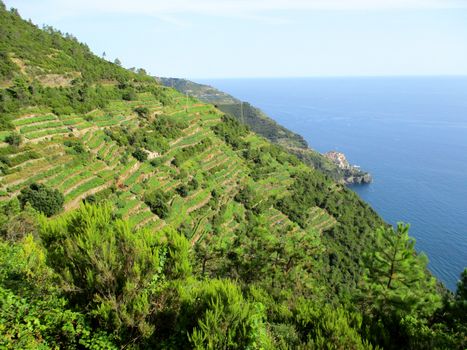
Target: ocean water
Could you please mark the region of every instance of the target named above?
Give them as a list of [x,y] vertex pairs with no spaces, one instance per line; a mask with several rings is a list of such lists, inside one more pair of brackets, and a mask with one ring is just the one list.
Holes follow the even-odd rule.
[[209,84],[260,108],[279,123],[300,134],[307,140],[311,147],[321,152],[336,150],[344,152],[351,163],[359,165],[374,176],[373,184],[351,187],[389,223],[403,221],[411,224],[410,234],[416,238],[416,250],[425,252],[430,261],[429,268],[447,287],[454,290],[461,271],[467,266],[467,77],[405,77],[401,78],[332,78],[240,79],[204,80],[198,82]]

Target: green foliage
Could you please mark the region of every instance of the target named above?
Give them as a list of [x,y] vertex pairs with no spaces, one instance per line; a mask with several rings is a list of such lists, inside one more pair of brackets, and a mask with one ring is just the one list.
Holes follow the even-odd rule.
[[397,315],[401,316],[413,314],[430,315],[440,304],[440,300],[435,291],[435,279],[425,273],[428,260],[423,254],[417,254],[414,248],[415,242],[408,234],[409,226],[399,222],[395,231],[392,227],[382,227],[376,231],[376,238],[375,251],[366,256],[368,271],[362,290],[364,295],[364,309],[370,309],[372,314],[381,315]]
[[395,231],[393,227],[381,227],[376,232],[375,251],[366,254],[366,265],[368,269],[361,287],[360,306],[367,317],[367,321],[373,341],[381,345],[385,348],[408,348],[421,349],[425,347],[421,344],[432,344],[429,346],[435,348],[434,343],[439,341],[440,334],[435,334],[428,326],[428,320],[441,306],[441,299],[435,288],[435,279],[426,273],[427,258],[421,254],[417,254],[414,248],[415,241],[408,234],[409,226],[399,222]]
[[137,107],[133,110],[137,113],[137,115],[143,118],[147,118],[149,115],[149,109],[146,107]]
[[[180,277],[189,272],[187,252],[178,252],[188,246],[175,237],[175,232],[163,231],[156,235],[148,231],[132,231],[127,223],[113,218],[111,206],[105,205],[97,207],[83,204],[79,210],[51,221],[42,221],[41,236],[48,251],[49,263],[62,278],[62,287],[68,294],[72,303],[89,314],[102,327],[113,333],[121,340],[130,340],[136,337],[148,338],[153,332],[155,327],[150,323],[150,316],[157,312],[157,300],[161,298],[168,278]],[[169,237],[171,244],[163,243]]]
[[177,348],[212,349],[272,349],[272,343],[267,330],[265,322],[266,317],[264,306],[259,303],[253,303],[245,300],[239,288],[232,282],[221,280],[210,280],[201,282],[192,281],[186,285],[178,287],[180,291],[179,328],[190,330],[189,339],[190,344],[183,342],[177,343]]
[[0,207],[0,233],[6,241],[15,242],[22,240],[25,237],[30,234],[36,235],[38,231],[36,220],[37,213],[30,205],[26,205],[25,209],[21,211],[21,206],[17,198],[14,198]]
[[111,187],[106,189],[105,189],[96,193],[85,198],[84,202],[88,203],[89,204],[97,204],[101,203],[106,200],[116,192],[116,188],[115,187]]
[[34,183],[29,186],[25,188],[23,188],[18,196],[18,198],[23,208],[24,208],[28,202],[33,208],[43,213],[49,217],[58,213],[63,209],[64,200],[64,196],[59,191],[55,189],[51,189],[44,185]]
[[155,190],[145,194],[144,201],[148,205],[152,212],[158,216],[163,219],[167,217],[169,213],[169,208],[167,204],[169,199],[169,195],[160,190]]
[[181,165],[187,160],[195,155],[200,153],[207,149],[208,147],[212,145],[212,142],[210,138],[208,138],[204,139],[195,145],[182,148],[180,151],[178,151],[174,158],[173,164],[177,166]]
[[349,312],[340,307],[334,308],[328,305],[322,306],[306,300],[300,300],[297,305],[295,311],[295,321],[297,324],[297,328],[302,339],[307,344],[307,348],[312,349],[373,349],[373,346],[361,336],[362,328],[362,316],[354,312]]
[[[32,72],[60,73],[78,71],[85,80],[92,81],[103,79],[111,80],[123,77],[127,79],[131,77],[137,79],[139,76],[100,58],[92,54],[87,45],[78,42],[76,38],[69,34],[64,34],[47,25],[41,30],[31,23],[21,19],[17,13],[0,9],[0,48],[0,52],[4,53],[2,57],[3,76],[19,71],[18,67],[12,64],[12,62],[6,59],[6,53],[13,53],[16,57],[26,61]],[[51,48],[55,51],[55,55],[50,55]],[[34,66],[42,69],[33,70]]]
[[161,115],[156,118],[152,124],[152,129],[159,135],[169,140],[171,140],[181,136],[182,130],[188,127],[188,125],[186,122],[178,121],[174,120],[174,119],[164,115]]
[[[27,148],[25,148],[21,150],[22,152],[12,152],[14,155],[14,153],[18,153],[18,154],[12,157],[8,157],[6,156],[0,155],[0,163],[4,166],[2,167],[4,172],[5,173],[9,173],[9,169],[8,168],[17,166],[18,165],[29,160],[39,158],[39,157],[38,153]],[[18,146],[12,146],[10,147],[15,148],[19,151],[20,149],[16,147]]]
[[22,140],[22,136],[15,132],[13,132],[5,138],[5,142],[6,142],[11,145],[14,146],[18,147],[21,144]]
[[77,348],[92,349],[117,349],[110,337],[102,331],[94,330],[81,313],[69,309],[66,301],[60,294],[60,290],[56,287],[54,272],[46,266],[46,256],[41,245],[29,234],[14,244],[10,242],[0,242],[0,347],[4,349],[49,349],[62,348],[73,349]]
[[116,142],[121,146],[132,146],[146,149],[155,152],[165,152],[169,150],[169,141],[181,135],[181,131],[187,126],[185,123],[175,121],[165,116],[160,116],[150,125],[151,132],[141,129],[133,130],[123,127],[118,127],[105,130],[106,135]]
[[179,185],[175,190],[180,196],[184,198],[188,196],[189,192],[188,186],[184,185]]
[[70,140],[66,140],[63,144],[73,150],[74,153],[78,154],[82,154],[86,153],[86,149],[85,149],[83,144],[80,140],[74,139]]
[[18,66],[13,63],[8,54],[6,51],[0,51],[0,80],[2,80],[11,79],[19,70]]
[[240,190],[234,198],[238,202],[242,203],[247,210],[252,210],[255,214],[259,214],[264,211],[267,206],[267,202],[264,201],[264,198],[254,191],[251,186],[246,186]]
[[458,281],[456,295],[455,293],[456,302],[458,302],[460,307],[461,307],[466,311],[463,316],[467,317],[467,308],[466,310],[467,304],[465,303],[467,300],[467,268],[462,272],[460,280]]
[[[326,172],[332,171],[319,155],[306,150],[302,139],[265,119],[246,104],[243,117],[277,144],[273,145],[253,134],[234,117],[223,116],[211,106],[201,106],[192,98],[186,112],[184,96],[158,85],[142,70],[127,71],[94,55],[73,37],[47,27],[42,31],[0,6],[0,103],[2,139],[10,142],[0,149],[3,189],[0,195],[0,348],[142,348],[307,349],[359,349],[375,347],[419,349],[432,348],[466,348],[465,273],[456,296],[446,294],[443,306],[440,301],[441,287],[437,290],[422,255],[417,255],[406,228],[401,226],[396,233],[385,227],[381,218],[353,192],[299,161],[293,154],[304,151],[306,163]],[[35,181],[66,191],[69,205],[85,195],[86,206],[51,220],[42,216],[38,225],[36,209],[49,216],[59,211],[64,201],[60,192],[35,184],[23,189],[17,199],[9,200],[17,190]],[[19,144],[13,128],[30,137],[51,136],[65,122],[78,130],[75,137],[56,136],[45,143]],[[150,152],[159,157],[136,167],[131,155],[144,162]],[[156,231],[133,229],[123,216],[139,227],[165,227]],[[110,207],[116,201],[118,212]]]
[[137,148],[132,154],[138,161],[143,162],[147,160],[148,156],[147,152],[140,148]]
[[217,124],[216,126],[212,127],[214,133],[220,137],[234,149],[240,149],[246,146],[246,142],[241,139],[248,133],[248,127],[240,123],[235,119],[229,116],[224,115],[222,118],[222,123]]

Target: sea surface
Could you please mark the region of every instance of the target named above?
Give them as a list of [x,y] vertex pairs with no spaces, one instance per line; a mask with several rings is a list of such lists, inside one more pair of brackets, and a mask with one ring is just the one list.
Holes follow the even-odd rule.
[[411,224],[410,234],[416,238],[416,249],[426,253],[430,261],[429,268],[450,290],[455,290],[460,273],[467,265],[467,77],[392,77],[388,78],[305,78],[200,80],[260,108],[279,123],[303,136],[311,147],[321,152],[336,150],[344,152],[351,163],[358,165],[372,174],[375,180],[372,184],[352,187],[364,200],[371,204],[386,221],[393,224],[403,221]]

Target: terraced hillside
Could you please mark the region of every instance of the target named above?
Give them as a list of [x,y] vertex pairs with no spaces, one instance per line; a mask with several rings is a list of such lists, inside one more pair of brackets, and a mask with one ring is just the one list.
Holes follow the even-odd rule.
[[439,348],[452,348],[465,340],[461,309],[465,303],[446,296],[447,304],[441,309],[441,296],[422,256],[417,255],[404,224],[393,230],[356,194],[304,162],[281,145],[270,142],[218,108],[159,84],[143,70],[127,70],[94,55],[87,46],[72,36],[46,26],[43,30],[24,20],[13,10],[7,10],[0,0],[0,348],[139,349],[318,349],[430,348],[431,344],[441,344]]
[[[245,187],[251,188],[254,195],[263,197],[265,218],[271,222],[271,228],[284,234],[291,230],[302,230],[281,212],[274,208],[274,202],[288,194],[288,187],[293,181],[294,173],[308,170],[297,161],[286,162],[267,155],[267,172],[252,175],[255,169],[244,155],[248,148],[267,149],[271,147],[267,141],[247,131],[240,139],[245,142],[245,146],[234,149],[216,134],[216,127],[223,123],[223,113],[212,107],[191,99],[186,106],[186,98],[167,88],[165,92],[173,99],[174,104],[165,107],[149,93],[139,93],[133,101],[112,101],[103,109],[97,109],[85,114],[62,115],[27,107],[12,118],[13,129],[3,133],[5,137],[15,132],[22,137],[21,145],[17,147],[3,143],[1,151],[4,158],[4,173],[0,178],[1,201],[7,201],[17,196],[21,189],[33,183],[42,183],[65,194],[65,210],[77,208],[82,201],[102,194],[118,207],[118,213],[138,227],[159,228],[170,225],[176,228],[183,226],[189,239],[195,244],[202,240],[203,235],[198,234],[200,223],[204,223],[203,232],[209,235],[209,223],[216,216],[216,224],[223,227],[224,234],[230,235],[241,225],[245,225],[245,205],[235,201],[236,194]],[[165,152],[158,149],[143,149],[148,159],[141,162],[129,153],[129,146],[119,141],[113,134],[124,132],[130,135],[145,129],[148,134],[158,133],[150,124],[162,118],[181,124],[179,136],[167,139],[169,147]],[[166,200],[169,210],[167,217],[161,218],[152,212],[145,202],[145,192],[160,190],[168,195]],[[311,210],[309,230],[315,230],[317,234],[334,226],[335,220],[324,210],[314,206]],[[147,114],[143,119],[134,111],[137,107],[147,108]],[[184,187],[191,188],[181,195],[177,191]],[[196,180],[196,186],[190,185]]]
[[340,167],[330,160],[324,155],[311,148],[302,136],[297,134],[277,123],[258,108],[254,107],[250,103],[241,101],[234,97],[211,86],[197,83],[185,79],[157,77],[158,81],[168,87],[172,87],[178,91],[195,97],[207,103],[211,103],[215,105],[222,111],[236,118],[241,122],[249,126],[253,131],[274,143],[282,146],[289,152],[297,156],[306,164],[314,168],[319,170],[337,182],[349,184],[359,184],[371,182],[371,178],[370,174],[354,167]]
[[[83,201],[96,202],[108,201],[116,207],[118,215],[129,220],[134,227],[158,229],[167,226],[179,230],[190,240],[194,248],[204,242],[211,242],[214,236],[237,237],[258,220],[277,237],[298,234],[313,236],[324,255],[319,257],[325,264],[344,267],[334,270],[332,276],[323,276],[331,286],[345,279],[354,288],[363,271],[360,254],[374,241],[372,230],[383,222],[374,212],[353,193],[305,164],[278,145],[274,145],[215,107],[161,85],[142,71],[129,71],[95,56],[72,36],[47,27],[44,31],[23,20],[13,11],[2,10],[2,69],[0,97],[1,127],[0,167],[0,201],[7,203],[17,197],[21,190],[34,183],[40,183],[63,194],[65,211],[77,208]],[[209,259],[213,274],[220,273],[214,259]],[[217,249],[214,243],[208,245],[211,250]],[[197,253],[197,261],[202,261],[201,253]]]

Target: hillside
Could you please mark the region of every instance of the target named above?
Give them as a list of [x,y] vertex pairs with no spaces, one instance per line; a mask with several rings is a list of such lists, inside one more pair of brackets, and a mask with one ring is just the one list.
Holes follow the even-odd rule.
[[393,230],[353,192],[256,133],[215,107],[163,86],[142,71],[132,72],[98,57],[73,37],[48,27],[42,30],[22,19],[17,12],[0,6],[0,163],[0,348],[140,349],[307,349],[442,348],[461,348],[465,343],[463,282],[456,297],[446,294],[427,270],[425,256],[417,254],[404,224]]
[[197,83],[188,80],[175,78],[162,78],[156,78],[164,85],[175,89],[180,92],[197,98],[204,102],[213,104],[220,110],[230,115],[250,127],[252,131],[264,137],[273,143],[279,145],[285,149],[290,153],[295,155],[305,163],[322,172],[339,183],[354,184],[368,183],[372,181],[370,174],[354,167],[340,167],[334,162],[325,156],[310,148],[302,136],[297,134],[278,124],[259,109],[228,94],[210,86]]

